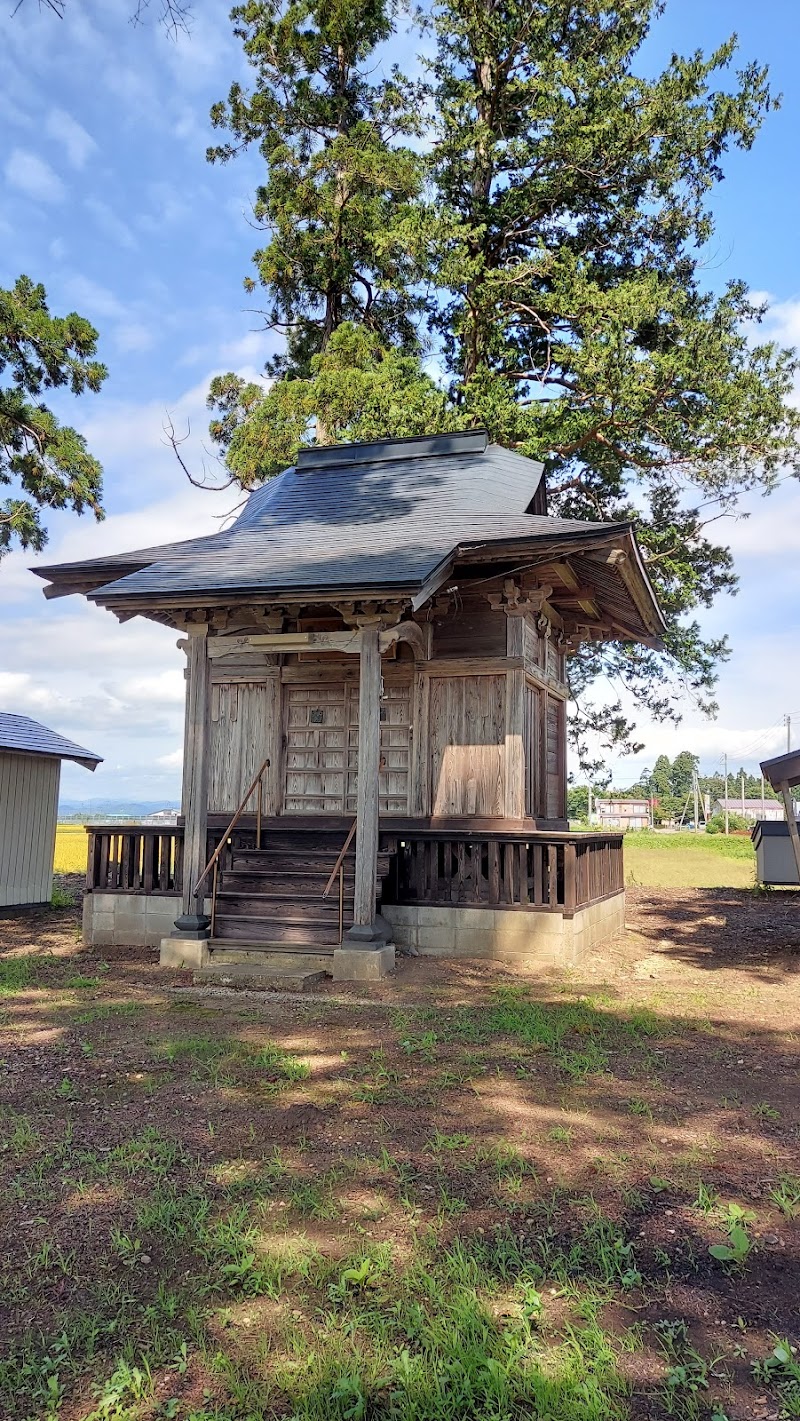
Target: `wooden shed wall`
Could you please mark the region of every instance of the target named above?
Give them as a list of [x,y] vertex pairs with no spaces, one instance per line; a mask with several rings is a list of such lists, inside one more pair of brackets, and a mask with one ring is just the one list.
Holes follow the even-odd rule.
[[60,760],[49,757],[0,752],[0,906],[6,906],[49,902],[52,894],[52,879],[60,774]]

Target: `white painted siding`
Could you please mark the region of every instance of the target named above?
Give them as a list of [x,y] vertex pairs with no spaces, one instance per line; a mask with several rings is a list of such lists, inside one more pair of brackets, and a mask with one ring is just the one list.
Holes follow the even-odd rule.
[[0,906],[47,902],[52,895],[52,876],[61,761],[52,757],[0,752]]

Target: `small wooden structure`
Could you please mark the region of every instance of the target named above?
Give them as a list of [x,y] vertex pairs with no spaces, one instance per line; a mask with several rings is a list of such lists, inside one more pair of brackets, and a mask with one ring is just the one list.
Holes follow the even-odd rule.
[[796,803],[791,794],[791,790],[800,784],[800,751],[795,751],[761,762],[761,772],[775,791],[780,794],[783,803],[787,828],[793,852],[798,878],[800,880],[800,831],[798,827]]
[[164,898],[183,894],[182,939],[164,946],[164,959],[248,965],[280,952],[331,962],[336,976],[376,974],[392,961],[391,941],[426,951],[478,953],[575,953],[621,914],[623,884],[620,835],[570,835],[566,818],[566,658],[582,640],[624,639],[657,646],[663,623],[630,526],[548,518],[541,465],[494,445],[480,432],[303,450],[296,465],[254,492],[231,530],[189,542],[37,571],[49,580],[48,597],[80,592],[125,620],[139,614],[182,631],[188,674],[182,815],[176,830],[92,828],[86,932],[125,939],[135,928],[132,899],[148,901],[141,932],[154,940],[165,915]]
[[93,772],[101,758],[26,716],[0,712],[0,906],[33,906],[49,903],[52,895],[53,865],[61,764],[64,759],[74,760]]

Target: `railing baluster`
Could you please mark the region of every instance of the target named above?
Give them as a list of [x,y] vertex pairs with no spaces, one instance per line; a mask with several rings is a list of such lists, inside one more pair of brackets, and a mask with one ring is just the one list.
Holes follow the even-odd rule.
[[529,870],[529,858],[530,850],[527,844],[521,843],[516,846],[518,857],[518,867],[519,901],[522,906],[527,906],[529,902],[530,889]]
[[543,875],[544,845],[538,842],[532,846],[533,862],[533,881],[534,891],[533,902],[536,907],[542,906],[544,902]]
[[488,900],[490,904],[495,905],[499,904],[500,900],[499,846],[496,838],[488,841]]
[[482,845],[478,842],[471,842],[470,851],[472,886],[472,895],[474,903],[480,903],[482,896]]
[[574,843],[566,843],[564,847],[564,914],[573,915],[576,909],[577,897],[576,872],[576,847]]

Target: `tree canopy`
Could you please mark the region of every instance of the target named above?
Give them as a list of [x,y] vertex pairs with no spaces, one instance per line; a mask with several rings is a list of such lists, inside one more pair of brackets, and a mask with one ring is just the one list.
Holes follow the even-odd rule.
[[[711,201],[730,149],[750,149],[766,114],[776,106],[765,69],[753,62],[734,70],[736,41],[728,38],[711,54],[675,55],[655,78],[637,68],[641,48],[661,8],[657,0],[548,0],[444,0],[416,22],[425,53],[424,80],[414,83],[383,61],[396,21],[387,1],[254,0],[233,10],[234,24],[255,75],[249,93],[236,83],[211,117],[231,137],[208,156],[227,161],[243,144],[258,143],[266,165],[254,208],[268,241],[255,255],[257,278],[267,295],[266,323],[286,340],[267,372],[278,380],[268,391],[223,375],[211,387],[212,434],[220,440],[232,474],[245,488],[274,473],[308,439],[348,439],[480,425],[497,441],[546,462],[551,511],[568,518],[636,519],[647,566],[669,623],[665,653],[623,643],[593,644],[571,660],[578,742],[597,729],[619,750],[638,748],[621,703],[597,705],[590,689],[599,678],[625,688],[656,717],[678,719],[686,696],[713,712],[713,685],[728,642],[702,636],[695,612],[737,586],[731,555],[716,530],[748,489],[770,490],[782,470],[800,471],[797,412],[789,402],[796,357],[756,334],[765,309],[737,279],[715,292],[707,286],[707,250],[715,232]],[[403,388],[414,395],[405,421],[390,376],[401,359]]]
[[106,367],[94,359],[99,335],[87,320],[74,313],[59,318],[49,312],[44,287],[21,275],[10,290],[0,289],[0,486],[18,486],[11,496],[0,503],[0,558],[16,540],[23,548],[42,549],[48,538],[40,517],[42,508],[70,508],[79,514],[90,508],[97,519],[102,519],[102,469],[97,460],[89,453],[84,439],[73,427],[62,424],[41,397],[44,391],[66,386],[74,396],[99,389],[106,376]]

